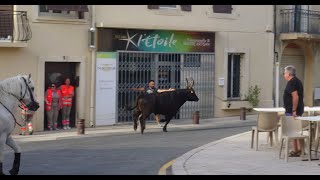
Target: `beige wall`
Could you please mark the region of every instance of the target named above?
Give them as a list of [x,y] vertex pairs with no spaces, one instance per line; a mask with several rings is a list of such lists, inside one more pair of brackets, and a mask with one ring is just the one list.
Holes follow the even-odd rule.
[[[305,105],[309,106],[313,106],[314,104],[313,96],[315,87],[320,87],[320,81],[318,77],[319,73],[318,74],[319,57],[320,53],[318,40],[312,39],[309,40],[305,39],[287,39],[281,40],[280,38],[281,26],[281,22],[280,9],[292,9],[294,5],[277,5],[277,30],[276,47],[276,51],[279,52],[279,62],[281,62],[282,55],[285,48],[289,43],[294,43],[302,47],[303,54],[305,58],[304,81],[304,101]],[[320,5],[309,5],[309,9],[315,11],[320,11]],[[282,98],[282,92],[279,92],[280,98]],[[288,37],[293,37],[288,34],[287,38]],[[305,5],[305,6],[307,10],[307,5]],[[282,79],[282,76],[278,77]]]
[[[192,5],[192,12],[188,12],[180,11],[179,4],[177,10],[153,10],[147,9],[147,5],[96,5],[96,27],[106,27],[150,29],[201,31],[216,32],[216,50],[215,54],[216,67],[215,82],[220,77],[226,77],[225,70],[226,52],[238,51],[244,54],[245,66],[246,71],[242,77],[241,82],[246,82],[251,85],[257,84],[262,87],[261,102],[261,106],[270,106],[272,103],[272,92],[270,90],[272,86],[273,38],[272,33],[265,31],[272,30],[273,22],[273,6],[269,5],[233,5],[233,14],[229,15],[223,14],[213,14],[211,5]],[[81,60],[85,65],[85,71],[86,85],[80,88],[86,88],[85,107],[85,120],[89,119],[90,86],[91,76],[91,57],[88,48],[88,30],[90,26],[89,20],[74,20],[48,17],[39,17],[37,5],[17,5],[14,10],[27,11],[32,32],[32,39],[27,43],[27,47],[23,48],[6,48],[0,47],[1,60],[0,75],[1,79],[21,73],[32,73],[34,79],[38,87],[36,91],[39,96],[43,96],[43,88],[44,84],[43,80],[44,72],[43,65],[46,60],[50,61],[65,62],[63,56],[70,60],[76,62]],[[221,100],[215,99],[215,116],[219,117],[233,115],[239,115],[239,111],[227,110],[221,110]],[[43,130],[43,109],[37,113],[34,121],[36,130]],[[216,96],[224,100],[226,88],[220,87],[216,83],[215,88]],[[242,83],[241,90],[246,91],[245,83]],[[89,12],[85,15],[89,19]]]
[[[269,107],[273,106],[272,94],[272,90],[273,76],[273,35],[265,33],[264,34],[258,33],[246,33],[224,32],[220,32],[216,34],[216,65],[216,80],[217,82],[219,77],[226,77],[225,69],[223,68],[223,64],[225,60],[225,56],[224,51],[227,48],[231,49],[235,49],[235,52],[245,53],[244,58],[240,60],[249,62],[249,69],[244,69],[248,72],[240,79],[241,88],[242,90],[241,94],[245,94],[250,86],[258,85],[261,89],[260,100],[259,106],[264,107]],[[221,108],[222,104],[220,99],[215,99],[215,116],[219,117],[226,116],[239,115],[239,111],[229,110],[222,110]],[[216,94],[219,98],[223,99],[227,86],[221,87],[216,83],[215,90],[216,90]],[[230,102],[232,107],[235,102]]]
[[[180,11],[180,5],[176,10],[168,9],[151,10],[145,5],[128,6],[126,5],[100,5],[96,7],[96,22],[98,27],[130,28],[143,29],[160,29],[179,30],[216,32],[215,53],[215,81],[217,82],[219,77],[225,77],[225,84],[226,84],[225,63],[227,56],[224,51],[228,50],[243,53],[246,69],[241,71],[246,71],[241,79],[241,94],[246,94],[248,89],[247,85],[259,85],[262,89],[260,106],[265,107],[273,106],[272,92],[273,80],[273,33],[265,32],[273,30],[273,5],[233,5],[233,14],[229,15],[225,14],[214,14],[212,11],[212,5],[192,5],[192,12],[186,12]],[[215,82],[215,94],[217,98],[215,98],[215,116],[218,117],[233,115],[238,115],[240,111],[234,110],[222,110],[223,103],[219,99],[226,99],[226,85],[221,87]],[[246,102],[234,103],[238,106],[247,104]]]
[[130,5],[96,5],[96,21],[98,27],[114,27],[129,28],[156,29],[172,29],[179,30],[202,31],[224,31],[247,32],[265,32],[266,27],[267,25],[272,26],[272,5],[232,5],[234,14],[230,15],[213,13],[212,5],[192,5],[192,12],[188,12],[180,11],[180,6],[177,6],[178,10],[151,10],[147,8],[147,5],[138,5],[134,6]]
[[[34,121],[34,127],[36,131],[43,130],[43,122],[44,116],[43,107],[44,83],[44,74],[39,74],[40,72],[44,72],[44,63],[42,62],[47,60],[61,62],[68,62],[62,58],[64,56],[68,59],[79,59],[83,58],[88,62],[90,55],[88,49],[88,32],[89,26],[88,22],[80,24],[67,22],[61,20],[51,21],[39,20],[37,9],[32,5],[17,5],[14,9],[21,11],[27,11],[29,20],[30,27],[32,32],[32,39],[27,43],[27,47],[21,48],[12,48],[0,47],[1,61],[0,72],[1,70],[0,78],[2,79],[19,74],[23,74],[32,73],[32,78],[36,84],[36,93],[42,106],[36,114]],[[90,76],[90,64],[87,63],[86,74]],[[87,113],[89,108],[89,98],[86,98],[87,106],[85,107]],[[82,85],[81,88],[88,88],[87,92],[89,93],[89,86]],[[82,78],[86,78],[88,83],[91,76],[80,77]],[[88,119],[88,113],[86,114],[86,119]]]

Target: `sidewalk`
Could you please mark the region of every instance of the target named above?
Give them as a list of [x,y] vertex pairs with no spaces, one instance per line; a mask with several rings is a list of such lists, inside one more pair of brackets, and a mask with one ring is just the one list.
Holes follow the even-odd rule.
[[[36,132],[32,135],[20,136],[22,135],[13,135],[13,137],[18,143],[25,142],[43,141],[54,140],[66,139],[75,138],[80,138],[98,136],[104,136],[117,134],[140,133],[140,125],[137,131],[134,131],[132,123],[126,123],[124,124],[119,124],[107,126],[90,128],[85,128],[85,134],[81,135],[76,134],[78,129],[74,128],[70,130],[48,131]],[[239,116],[236,116],[224,118],[200,119],[200,124],[193,124],[191,119],[181,120],[171,120],[167,127],[167,131],[176,130],[180,130],[194,128],[198,129],[211,127],[212,126],[223,125],[242,122],[245,123],[249,123],[255,120],[256,115],[248,115],[247,120],[243,121],[239,120]],[[162,127],[157,126],[154,120],[146,123],[146,128],[145,133],[152,132],[157,132],[162,131]]]
[[[175,175],[250,175],[299,175],[297,174],[306,175],[319,175],[320,171],[319,160],[313,161],[301,161],[301,157],[289,157],[289,161],[287,164],[284,159],[279,159],[279,147],[270,147],[267,143],[266,134],[260,133],[259,136],[259,151],[250,148],[251,132],[247,132],[240,134],[216,141],[205,145],[190,151],[178,158],[176,160],[172,167],[172,173]],[[282,157],[284,157],[284,153],[282,153]]]

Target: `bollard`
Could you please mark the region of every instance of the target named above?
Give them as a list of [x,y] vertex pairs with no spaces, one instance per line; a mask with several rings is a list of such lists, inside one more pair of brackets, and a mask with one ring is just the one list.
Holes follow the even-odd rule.
[[83,119],[79,119],[77,123],[78,136],[80,134],[85,134],[85,125],[84,124],[85,120]]
[[240,120],[246,120],[246,108],[245,107],[241,107],[240,110]]
[[196,111],[194,112],[192,118],[193,116],[193,124],[199,124],[199,120],[200,116],[199,115],[199,111]]

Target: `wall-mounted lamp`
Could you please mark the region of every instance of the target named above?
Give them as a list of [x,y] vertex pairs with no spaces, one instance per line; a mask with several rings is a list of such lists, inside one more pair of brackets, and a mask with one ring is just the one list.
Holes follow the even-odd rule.
[[95,27],[91,27],[89,30],[89,48],[91,49],[95,49],[96,48],[95,41],[95,36],[96,28]]

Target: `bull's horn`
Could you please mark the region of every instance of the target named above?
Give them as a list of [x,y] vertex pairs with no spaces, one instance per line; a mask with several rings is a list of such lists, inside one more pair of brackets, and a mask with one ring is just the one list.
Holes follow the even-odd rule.
[[188,78],[186,78],[186,84],[187,90],[189,87],[189,85]]
[[189,79],[191,79],[191,83],[190,87],[192,88],[194,85],[194,81],[192,77]]

